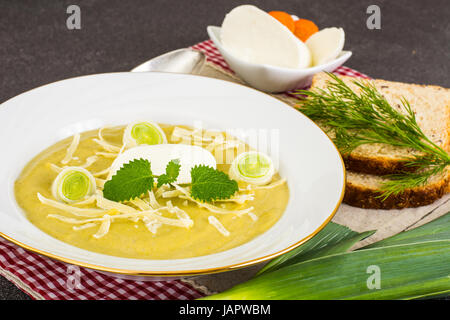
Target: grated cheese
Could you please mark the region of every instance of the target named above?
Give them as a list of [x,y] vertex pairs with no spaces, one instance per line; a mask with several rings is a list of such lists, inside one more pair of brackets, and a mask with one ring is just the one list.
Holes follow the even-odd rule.
[[151,219],[148,217],[144,216],[142,219],[144,224],[149,231],[153,234],[156,234],[158,229],[162,226],[162,223],[159,222],[155,219]]
[[61,160],[62,165],[63,164],[66,164],[70,162],[72,159],[75,152],[78,147],[80,139],[80,134],[78,133],[74,135],[71,143],[67,150],[65,157]]
[[174,212],[173,209],[173,205],[171,201],[170,200],[166,202],[166,206],[168,207],[169,211],[173,213]]
[[154,193],[151,189],[149,192],[149,198],[150,206],[154,209],[160,208],[161,206],[157,201]]
[[61,210],[72,214],[81,217],[95,217],[102,216],[105,214],[105,210],[93,208],[79,208],[68,205],[64,203],[49,199],[43,196],[39,193],[37,193],[37,196],[40,202],[44,204]]
[[170,188],[166,185],[163,185],[157,189],[154,193],[155,197],[157,198],[161,197],[162,194]]
[[92,222],[88,223],[87,223],[80,226],[74,226],[71,228],[75,231],[83,230],[89,228],[96,226],[97,226],[97,224]]
[[64,169],[54,164],[50,163],[48,163],[49,168],[54,171],[54,172],[59,173]]
[[95,179],[97,187],[101,188],[102,190],[104,186],[104,184],[105,184],[107,180],[98,178],[96,177]]
[[94,156],[96,155],[92,156],[91,156],[86,159],[85,164],[81,165],[80,167],[86,168],[90,166],[98,160],[98,156]]
[[215,227],[221,234],[227,237],[231,234],[230,233],[220,222],[217,218],[213,216],[209,216],[208,219],[209,223]]
[[97,206],[103,209],[112,210],[110,209],[115,209],[122,213],[131,214],[136,213],[139,211],[134,208],[121,203],[109,200],[103,197],[102,193],[98,192],[96,196],[97,204]]
[[257,221],[258,219],[258,218],[253,212],[249,212],[248,214],[249,216],[253,221]]
[[206,146],[206,149],[211,152],[215,150],[216,151],[221,150],[225,150],[233,148],[236,148],[242,145],[243,143],[237,140],[223,140],[221,141],[215,141],[210,144]]
[[[139,213],[143,215],[141,216],[145,216],[151,219],[157,220],[157,221],[167,225],[177,226],[180,227],[189,228],[193,226],[193,221],[191,220],[175,219],[164,217],[160,215],[154,213],[154,210],[150,211],[144,211]],[[167,207],[163,207],[159,209],[167,209]]]
[[270,189],[283,185],[285,182],[286,184],[286,179],[280,179],[268,185],[260,186],[253,186],[253,189]]
[[181,195],[183,195],[183,193],[179,190],[169,190],[171,191],[166,191],[161,194],[162,198],[170,198],[177,197]]
[[98,144],[105,150],[112,153],[116,153],[116,154],[120,152],[121,148],[111,144],[103,140],[101,140],[94,138],[95,139],[91,139]]
[[244,204],[245,202],[254,200],[254,193],[250,194],[242,194],[232,198],[226,199],[216,200],[216,202],[235,202],[239,204]]
[[144,200],[139,198],[135,198],[135,199],[128,201],[137,207],[142,211],[151,210],[152,208],[148,202]]
[[105,150],[109,148],[111,150],[106,150],[108,151],[121,154],[122,152],[125,147],[124,143],[121,148],[120,148],[109,143],[104,139],[103,134],[103,130],[108,128],[112,128],[115,126],[110,125],[102,127],[98,131],[98,139],[101,143],[102,147],[106,148],[105,149]]
[[181,209],[177,206],[174,206],[173,209],[179,219],[192,221],[192,220],[188,214],[187,213],[187,212]]
[[223,214],[235,214],[240,215],[245,214],[253,210],[254,208],[255,207],[250,207],[245,209],[237,210],[229,210],[209,204],[209,203],[202,202],[195,199],[190,196],[188,191],[181,187],[176,184],[173,184],[177,189],[181,191],[184,195],[179,196],[179,198],[189,200],[196,203],[199,207],[202,207],[214,213]]
[[111,217],[107,214],[105,214],[103,218],[103,220],[99,229],[96,234],[92,235],[97,239],[98,239],[106,235],[109,231],[109,230],[111,223]]
[[205,146],[205,149],[213,153],[214,149],[218,146],[224,143],[224,139],[223,136],[219,138],[217,138],[212,142]]
[[184,220],[191,221],[193,225],[193,222],[189,215],[183,210],[176,206],[173,206],[172,202],[170,200],[166,202],[166,205],[169,210],[171,213],[175,213],[179,219]]
[[94,227],[98,226],[97,225],[97,224],[93,222],[89,222],[89,223],[84,224],[80,226],[74,226],[71,228],[75,231],[78,231]]
[[76,202],[72,202],[71,205],[86,205],[94,203],[96,200],[96,195],[94,194],[90,196],[84,200],[83,200]]
[[110,168],[107,168],[103,170],[92,174],[94,175],[92,176],[97,177],[106,175],[110,173]]
[[211,137],[217,136],[216,132],[210,131],[206,131],[203,133],[201,129],[197,128],[193,130],[190,130],[179,127],[175,127],[173,131],[170,139],[177,142],[182,140],[184,144],[190,144],[193,140],[195,145],[201,145],[207,142],[213,142],[215,139]]
[[[156,210],[138,211],[133,213],[117,214],[119,210],[115,209],[108,210],[103,212],[103,216],[99,217],[92,218],[86,219],[80,219],[72,218],[64,216],[57,214],[48,214],[47,217],[57,219],[64,222],[73,224],[82,225],[89,223],[96,223],[101,222],[107,224],[113,222],[118,219],[129,219],[141,218],[146,221],[155,221],[159,223],[174,226],[186,228],[190,228],[193,224],[193,220],[176,219],[168,218],[157,214],[157,211],[164,210],[168,210],[168,207],[162,207]],[[104,215],[108,215],[109,222],[105,222]]]
[[116,153],[104,152],[97,152],[94,154],[105,157],[106,158],[116,158],[117,156],[117,154]]

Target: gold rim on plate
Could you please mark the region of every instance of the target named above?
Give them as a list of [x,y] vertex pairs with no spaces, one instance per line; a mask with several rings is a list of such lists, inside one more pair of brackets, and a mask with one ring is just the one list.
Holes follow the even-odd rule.
[[[325,227],[332,219],[336,213],[344,198],[346,182],[346,173],[344,161],[337,147],[330,137],[316,123],[306,116],[302,114],[320,130],[332,144],[337,152],[341,161],[342,172],[343,176],[343,184],[340,197],[335,207],[329,217],[316,229],[309,235],[288,247],[275,253],[235,264],[219,267],[203,269],[181,271],[158,271],[136,270],[121,269],[101,266],[83,262],[63,257],[32,247],[14,239],[0,231],[0,237],[5,239],[27,250],[53,259],[59,261],[98,271],[122,275],[137,276],[156,276],[163,277],[186,276],[193,276],[209,274],[235,270],[240,268],[252,266],[256,264],[261,263],[279,256],[292,250],[309,240]],[[282,102],[282,100],[276,98],[269,94],[244,85],[239,83],[233,83],[266,95],[275,100]],[[223,81],[230,83],[229,81],[198,75],[190,75],[192,76]],[[284,102],[288,108],[293,107]],[[156,72],[159,73],[169,73],[167,72]],[[75,78],[86,77],[81,76]]]

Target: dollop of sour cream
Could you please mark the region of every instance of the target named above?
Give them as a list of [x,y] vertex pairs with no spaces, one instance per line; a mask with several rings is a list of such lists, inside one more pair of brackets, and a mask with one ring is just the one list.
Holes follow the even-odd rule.
[[216,169],[216,160],[212,153],[205,149],[198,146],[179,144],[160,144],[156,145],[142,145],[128,149],[117,157],[112,164],[108,179],[109,179],[125,164],[137,159],[142,159],[150,161],[152,174],[158,176],[165,173],[167,164],[172,160],[178,159],[181,166],[179,175],[175,183],[182,184],[191,183],[191,177],[190,172],[193,167],[197,165],[205,165]]

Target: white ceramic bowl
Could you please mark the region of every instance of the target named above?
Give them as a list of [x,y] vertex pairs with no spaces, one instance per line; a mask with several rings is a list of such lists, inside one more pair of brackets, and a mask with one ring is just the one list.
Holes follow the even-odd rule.
[[[0,235],[9,240],[29,250],[66,262],[102,271],[125,275],[175,276],[203,274],[230,270],[255,264],[277,256],[296,247],[314,235],[329,222],[340,204],[344,193],[345,172],[342,160],[335,146],[322,130],[302,114],[273,97],[247,87],[229,82],[198,76],[163,73],[112,73],[80,77],[56,82],[30,91],[11,99],[0,105],[0,147],[2,151],[0,161]],[[251,241],[233,249],[209,255],[186,259],[168,260],[150,260],[122,258],[92,252],[75,247],[51,237],[30,223],[15,201],[14,192],[14,182],[27,162],[47,147],[75,133],[93,129],[109,124],[125,124],[140,119],[151,119],[156,122],[193,125],[198,120],[203,122],[204,128],[225,129],[239,128],[243,129],[254,128],[272,129],[278,132],[280,140],[279,146],[280,174],[287,179],[290,190],[290,199],[285,213],[273,227]]]
[[250,85],[255,88],[262,91],[274,93],[279,92],[283,92],[298,88],[303,88],[309,86],[314,75],[322,71],[331,72],[345,63],[351,56],[353,52],[347,51],[342,51],[336,59],[325,64],[308,68],[300,69],[285,68],[263,64],[256,64],[245,61],[233,55],[222,46],[220,34],[221,28],[216,26],[207,26],[208,35],[232,70]]

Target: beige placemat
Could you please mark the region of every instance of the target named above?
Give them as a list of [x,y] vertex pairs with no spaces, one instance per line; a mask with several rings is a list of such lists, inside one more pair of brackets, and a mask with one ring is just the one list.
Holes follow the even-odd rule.
[[[450,194],[448,194],[430,205],[417,208],[410,208],[398,210],[385,210],[363,209],[342,204],[338,210],[332,221],[348,227],[355,231],[360,232],[370,230],[378,230],[375,234],[368,238],[356,244],[352,249],[358,248],[394,235],[403,231],[411,229],[433,220],[450,211]],[[229,272],[184,279],[187,282],[209,293],[218,292],[222,291],[251,278],[264,264]],[[242,80],[230,73],[211,63],[206,63],[201,71],[199,75],[245,84]],[[275,97],[292,106],[295,104],[295,99],[290,98],[283,94],[271,94]]]

